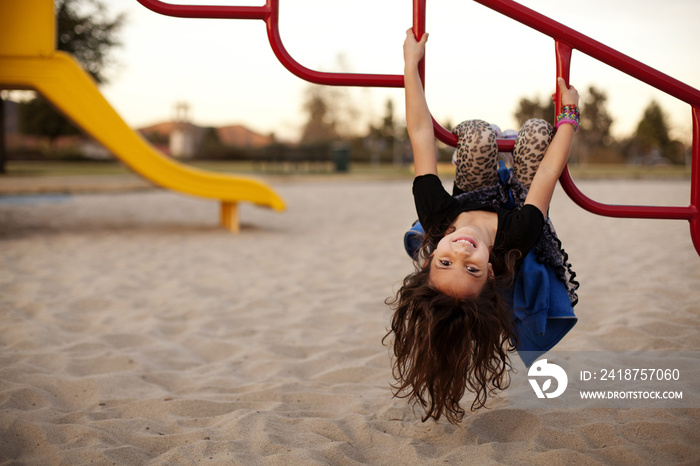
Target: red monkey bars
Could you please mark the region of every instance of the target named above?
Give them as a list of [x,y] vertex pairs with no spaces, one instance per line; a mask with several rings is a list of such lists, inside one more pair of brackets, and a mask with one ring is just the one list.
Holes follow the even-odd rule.
[[[686,207],[613,205],[600,203],[589,198],[576,187],[567,167],[559,180],[567,194],[581,207],[595,214],[614,217],[689,220],[691,236],[696,252],[700,253],[700,91],[654,69],[580,33],[511,0],[473,0],[553,38],[555,42],[556,76],[562,76],[568,83],[572,50],[576,49],[600,61],[687,103],[691,106],[693,126],[692,163],[690,205]],[[267,0],[263,6],[178,5],[165,3],[158,0],[138,0],[141,4],[155,12],[170,16],[196,18],[258,19],[265,21],[269,41],[273,51],[280,62],[293,74],[312,83],[341,86],[386,87],[403,88],[403,75],[337,73],[319,72],[306,68],[293,59],[282,44],[279,32],[279,0]],[[413,0],[413,30],[417,37],[421,37],[425,30],[426,0]],[[448,145],[456,146],[457,137],[434,121],[436,137]],[[513,141],[499,140],[499,150],[508,151],[513,149]],[[421,77],[424,77],[424,61],[420,67]],[[560,108],[560,102],[557,98],[556,107]]]

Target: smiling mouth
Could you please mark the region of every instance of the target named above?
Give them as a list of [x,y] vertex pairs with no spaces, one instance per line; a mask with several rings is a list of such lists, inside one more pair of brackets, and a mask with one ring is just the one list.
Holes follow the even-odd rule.
[[455,243],[463,244],[467,245],[471,245],[472,248],[476,249],[477,247],[476,243],[472,238],[466,237],[460,237],[452,241]]

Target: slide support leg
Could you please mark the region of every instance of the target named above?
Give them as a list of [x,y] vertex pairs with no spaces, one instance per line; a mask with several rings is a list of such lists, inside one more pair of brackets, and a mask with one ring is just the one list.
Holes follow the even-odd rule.
[[220,218],[220,223],[223,227],[227,229],[233,233],[238,233],[240,229],[238,210],[238,203],[233,201],[221,201]]

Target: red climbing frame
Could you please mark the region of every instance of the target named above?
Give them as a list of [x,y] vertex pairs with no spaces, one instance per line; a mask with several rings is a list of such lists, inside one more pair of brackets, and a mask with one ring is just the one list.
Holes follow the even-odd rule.
[[[555,42],[556,76],[562,76],[568,83],[571,56],[574,49],[617,69],[690,105],[692,114],[693,128],[692,163],[690,205],[686,207],[614,205],[600,203],[591,199],[582,193],[575,184],[567,167],[559,180],[567,194],[581,207],[595,214],[614,217],[689,220],[691,237],[696,250],[700,255],[700,92],[689,86],[580,33],[511,0],[473,0],[553,38]],[[319,72],[304,67],[291,57],[282,43],[279,32],[279,0],[267,0],[263,6],[178,5],[165,3],[158,0],[138,0],[141,4],[155,12],[169,16],[195,18],[257,19],[265,21],[269,41],[273,51],[278,59],[290,72],[303,79],[316,84],[343,86],[386,87],[398,88],[403,87],[403,75],[337,73]],[[418,38],[425,32],[426,0],[413,0],[413,31]],[[458,137],[433,120],[437,139],[456,147]],[[512,151],[514,141],[498,140],[500,151]],[[424,77],[425,62],[420,65],[421,77]],[[557,100],[557,110],[561,106]]]

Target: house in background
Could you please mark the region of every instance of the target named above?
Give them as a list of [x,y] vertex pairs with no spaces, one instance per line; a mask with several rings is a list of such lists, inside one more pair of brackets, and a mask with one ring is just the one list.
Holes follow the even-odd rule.
[[[48,138],[31,135],[21,134],[19,122],[19,104],[11,100],[3,100],[4,116],[5,144],[10,159],[41,159],[48,153],[59,154],[77,154],[90,159],[104,160],[113,158],[112,154],[101,145],[86,135],[60,136],[50,144]],[[198,155],[206,135],[212,128],[193,124],[189,119],[189,105],[185,103],[177,103],[172,121],[157,123],[137,130],[155,147],[164,154],[181,159],[190,159]],[[254,149],[268,146],[274,138],[253,131],[242,125],[227,125],[213,129],[222,146],[231,148]]]

